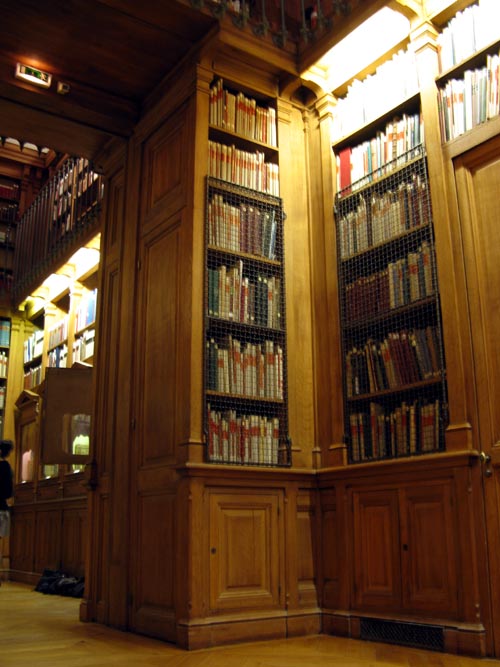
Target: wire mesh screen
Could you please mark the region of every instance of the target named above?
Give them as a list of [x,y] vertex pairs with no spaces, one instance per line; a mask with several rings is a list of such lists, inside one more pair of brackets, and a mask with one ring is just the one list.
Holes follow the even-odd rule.
[[208,462],[287,467],[291,462],[288,433],[287,400],[283,233],[284,216],[280,199],[209,177],[207,181],[205,310],[206,316],[205,385],[206,392],[205,423]]
[[435,260],[431,204],[425,156],[414,151],[387,168],[387,176],[365,178],[360,188],[355,184],[336,194],[335,217],[337,230],[338,272],[341,300],[342,351],[344,363],[345,430],[350,462],[414,455],[443,449],[447,410],[445,363],[442,341],[439,298]]

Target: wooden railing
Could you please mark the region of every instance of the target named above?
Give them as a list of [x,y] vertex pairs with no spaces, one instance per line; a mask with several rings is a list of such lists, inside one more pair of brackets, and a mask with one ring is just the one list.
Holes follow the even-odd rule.
[[36,198],[20,219],[17,228],[12,291],[13,303],[18,304],[53,271],[99,228],[99,216],[103,195],[103,182],[101,176],[95,172],[88,160],[81,158],[69,158],[52,178],[45,184]]
[[262,37],[270,35],[276,46],[284,48],[291,43],[298,46],[306,44],[315,39],[318,34],[333,27],[337,19],[349,15],[355,7],[359,4],[359,0],[190,0],[191,5],[203,11],[210,11],[217,19],[222,20],[229,16],[235,25],[243,30],[252,30],[255,35]]

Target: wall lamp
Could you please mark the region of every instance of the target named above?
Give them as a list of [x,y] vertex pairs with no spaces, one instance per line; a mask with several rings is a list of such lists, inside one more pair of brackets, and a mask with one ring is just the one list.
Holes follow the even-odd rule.
[[52,79],[52,75],[37,68],[21,63],[16,63],[15,77],[41,87],[46,88],[50,87]]

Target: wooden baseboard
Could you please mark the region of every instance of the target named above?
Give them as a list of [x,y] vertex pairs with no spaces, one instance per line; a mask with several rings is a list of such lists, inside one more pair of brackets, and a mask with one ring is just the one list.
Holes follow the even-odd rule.
[[199,623],[192,621],[185,624],[179,623],[177,627],[177,645],[183,648],[192,650],[242,642],[283,638],[287,636],[287,627],[285,615],[276,617],[252,619],[248,618],[239,618],[232,620],[226,617],[222,620],[215,618],[204,619]]
[[36,585],[42,575],[37,573],[20,571],[10,569],[6,578],[10,580],[15,582],[24,583],[32,585]]
[[[395,616],[393,619],[390,615],[373,615],[373,617],[397,623],[403,622],[418,625],[427,625],[442,628],[444,641],[444,651],[451,654],[468,655],[475,657],[486,657],[486,635],[485,628],[480,624],[470,624],[444,620]],[[348,612],[324,610],[322,614],[322,633],[349,637],[358,640],[361,636],[361,621],[364,616],[360,616],[358,611],[355,615]],[[368,613],[365,618],[372,617]]]

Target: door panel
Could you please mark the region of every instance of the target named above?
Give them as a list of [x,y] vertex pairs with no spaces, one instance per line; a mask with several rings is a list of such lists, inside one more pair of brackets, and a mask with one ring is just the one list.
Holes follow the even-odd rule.
[[281,595],[281,566],[281,544],[278,513],[280,501],[279,494],[243,494],[234,490],[230,493],[211,492],[209,505],[210,511],[210,607],[212,611],[279,607]]
[[440,481],[439,484],[421,486],[404,489],[404,512],[402,532],[402,557],[403,605],[406,610],[425,611],[432,615],[442,613],[452,617],[457,612],[456,555],[458,551],[454,542],[455,531],[451,501],[452,497],[450,485]]
[[354,605],[359,608],[376,608],[381,611],[399,609],[401,605],[401,573],[399,543],[399,520],[398,499],[397,490],[361,491],[353,493],[353,569],[354,573],[353,590]]

